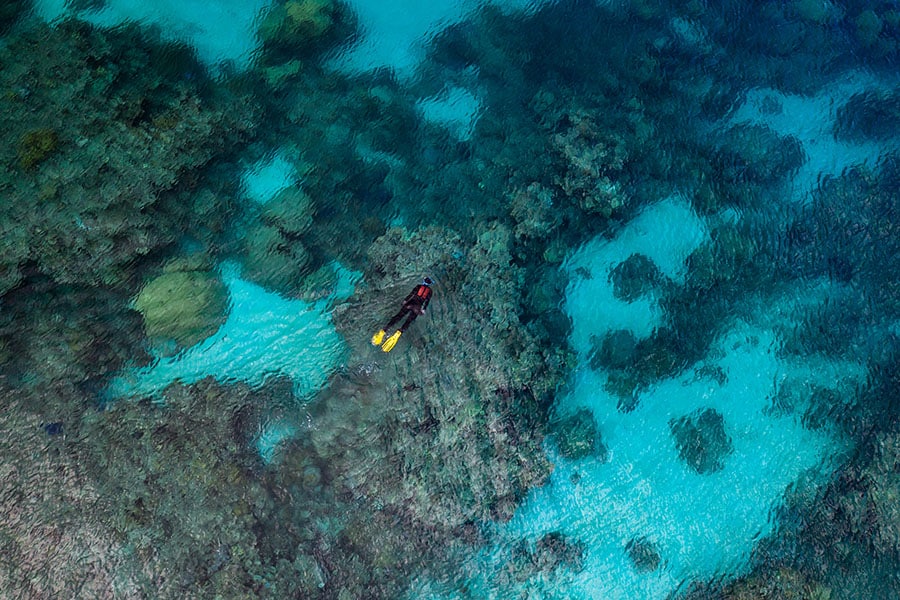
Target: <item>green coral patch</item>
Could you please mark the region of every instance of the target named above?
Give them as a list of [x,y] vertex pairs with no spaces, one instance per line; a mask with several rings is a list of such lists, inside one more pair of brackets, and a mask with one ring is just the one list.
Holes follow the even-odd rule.
[[26,170],[34,167],[45,159],[57,149],[59,142],[58,134],[52,129],[48,128],[40,128],[29,131],[21,136],[18,146],[18,156],[21,167]]
[[189,347],[205,339],[214,333],[225,320],[227,305],[227,294],[225,286],[211,271],[179,271],[164,273],[149,281],[140,291],[134,301],[134,308],[143,315],[146,335],[159,341],[174,341],[181,346]]

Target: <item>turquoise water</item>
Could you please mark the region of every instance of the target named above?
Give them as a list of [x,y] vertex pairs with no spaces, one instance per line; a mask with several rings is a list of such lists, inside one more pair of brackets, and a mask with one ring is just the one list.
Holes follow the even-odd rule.
[[[395,2],[304,0],[215,1],[35,0],[9,3],[0,14],[4,179],[0,225],[6,245],[0,271],[0,379],[5,405],[0,424],[0,596],[12,598],[546,598],[597,599],[892,598],[900,595],[900,432],[897,419],[897,325],[900,320],[898,180],[900,9],[894,2],[794,2],[489,1]],[[388,353],[370,340],[424,276],[433,278],[434,299]]]

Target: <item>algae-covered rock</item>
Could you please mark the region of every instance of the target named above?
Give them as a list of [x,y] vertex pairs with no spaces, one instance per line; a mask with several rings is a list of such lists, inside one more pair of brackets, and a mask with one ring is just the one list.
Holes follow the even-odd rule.
[[733,442],[725,430],[723,416],[716,410],[708,408],[684,417],[670,421],[670,428],[681,459],[697,473],[704,474],[715,472],[723,469],[725,458],[733,452]]
[[192,346],[213,334],[225,320],[227,305],[227,292],[224,285],[214,272],[200,270],[165,272],[147,282],[134,299],[134,308],[142,314],[147,335],[160,341],[171,340],[184,347]]
[[276,3],[264,17],[260,26],[259,35],[265,44],[283,47],[297,46],[302,47],[324,35],[333,26],[336,15],[337,8],[333,0],[289,0]]

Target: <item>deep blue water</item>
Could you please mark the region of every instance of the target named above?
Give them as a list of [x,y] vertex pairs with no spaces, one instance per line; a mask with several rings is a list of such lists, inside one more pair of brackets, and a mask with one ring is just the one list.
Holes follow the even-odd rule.
[[[0,596],[12,598],[691,598],[892,598],[900,595],[900,435],[897,417],[898,250],[900,5],[890,2],[463,1],[277,0],[237,1],[34,0],[7,3],[0,13],[4,176],[0,226],[5,244],[0,271],[0,384],[5,404],[0,423]],[[433,299],[391,348],[389,320],[424,276],[432,279]]]

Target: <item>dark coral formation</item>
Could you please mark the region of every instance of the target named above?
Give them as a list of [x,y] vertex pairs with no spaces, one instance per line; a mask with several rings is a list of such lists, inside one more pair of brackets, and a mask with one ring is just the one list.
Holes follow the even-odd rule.
[[713,473],[722,469],[726,458],[733,452],[733,444],[726,430],[723,416],[716,410],[708,408],[671,421],[670,426],[673,438],[680,457],[686,464],[699,474]]
[[634,361],[639,342],[631,331],[625,330],[617,330],[608,333],[600,339],[592,338],[592,351],[589,359],[591,367],[595,369],[603,368],[612,369],[625,369]]
[[0,4],[0,34],[5,34],[16,22],[21,16],[30,6],[30,0],[9,0]]
[[844,139],[855,140],[889,140],[895,136],[900,126],[900,94],[895,91],[878,93],[874,92],[867,92],[854,95],[849,101],[838,110],[834,133]]
[[532,549],[528,543],[523,540],[512,549],[512,556],[502,576],[517,581],[523,581],[540,575],[553,578],[562,569],[578,573],[583,569],[585,548],[583,542],[571,538],[559,532],[554,531],[544,535],[535,542]]

